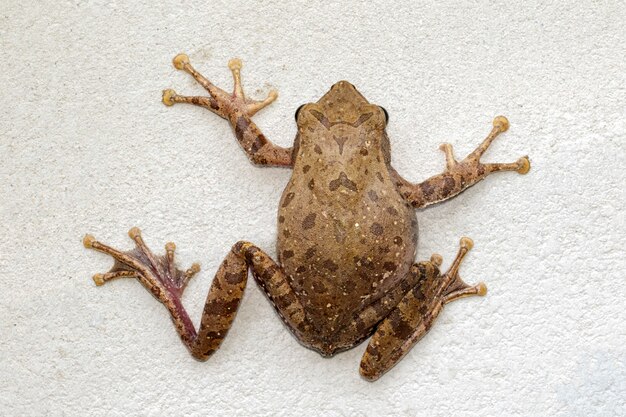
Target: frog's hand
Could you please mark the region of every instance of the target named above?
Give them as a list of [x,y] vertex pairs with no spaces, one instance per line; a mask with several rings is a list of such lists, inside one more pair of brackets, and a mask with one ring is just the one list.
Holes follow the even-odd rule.
[[432,177],[418,184],[413,184],[403,178],[392,168],[392,175],[401,194],[405,199],[416,208],[420,208],[446,200],[455,196],[483,179],[491,173],[503,171],[515,171],[521,174],[526,174],[530,168],[530,162],[527,156],[522,157],[513,163],[480,163],[480,158],[499,134],[506,131],[509,126],[508,120],[503,116],[497,116],[493,122],[493,129],[484,141],[474,151],[461,161],[457,161],[453,155],[452,144],[442,144],[440,148],[446,155],[446,170],[441,174]]
[[282,270],[265,254],[258,248],[247,242],[236,243],[220,266],[215,276],[206,300],[199,328],[197,332],[181,301],[182,294],[190,278],[199,271],[199,266],[195,264],[185,272],[175,268],[174,257],[175,244],[171,243],[166,244],[166,255],[156,257],[144,242],[138,228],[131,228],[129,235],[135,242],[136,246],[133,250],[122,252],[112,248],[96,240],[90,235],[85,236],[83,243],[88,248],[94,249],[112,256],[116,261],[109,273],[93,275],[96,285],[102,285],[113,278],[130,277],[137,278],[169,311],[177,331],[190,352],[196,359],[205,360],[217,350],[229,330],[234,319],[246,285],[249,265],[257,281],[262,287],[285,322],[296,332],[305,327],[304,310],[295,296]]
[[[441,277],[438,267],[424,269],[427,273],[402,299],[390,313],[378,326],[363,356],[360,366],[360,372],[363,377],[371,381],[376,380],[403,358],[409,351],[428,331],[446,303],[465,296],[486,294],[486,288],[483,283],[473,286],[469,286],[462,281],[458,274],[458,270],[461,262],[466,253],[471,249],[472,241],[468,238],[462,238],[459,252],[448,272]],[[434,255],[430,262],[438,266],[441,262],[439,255]]]
[[176,69],[183,70],[193,76],[208,92],[210,96],[206,97],[178,95],[175,91],[170,89],[164,90],[162,100],[164,104],[170,106],[176,103],[187,103],[203,107],[228,120],[233,128],[237,139],[251,161],[257,165],[278,166],[292,166],[292,148],[285,148],[275,145],[264,136],[259,129],[251,120],[251,116],[274,101],[278,95],[275,90],[269,92],[267,98],[260,101],[247,99],[244,94],[241,82],[240,70],[242,66],[241,59],[231,59],[228,64],[234,79],[234,90],[231,95],[214,85],[191,66],[188,56],[184,54],[179,54],[172,60]]

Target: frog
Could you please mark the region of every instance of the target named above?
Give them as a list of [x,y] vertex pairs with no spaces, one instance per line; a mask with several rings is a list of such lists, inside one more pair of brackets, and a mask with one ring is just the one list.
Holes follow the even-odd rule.
[[508,130],[510,122],[503,116],[494,117],[490,134],[466,158],[457,161],[450,143],[440,145],[445,157],[445,170],[419,183],[413,183],[403,178],[392,166],[390,141],[386,131],[389,116],[385,109],[369,102],[349,81],[339,81],[317,101],[300,106],[296,113],[297,133],[292,147],[281,147],[266,138],[252,119],[253,115],[276,100],[278,93],[272,89],[262,101],[245,97],[241,79],[242,60],[233,58],[228,64],[234,80],[233,92],[229,93],[213,84],[192,66],[187,54],[177,54],[173,60],[174,67],[189,74],[208,92],[208,96],[184,96],[171,89],[163,90],[162,101],[167,106],[184,103],[202,107],[229,122],[240,145],[253,164],[263,167],[271,166],[291,168],[291,176],[278,205],[276,260],[256,245],[243,240],[234,244],[218,268],[211,284],[197,329],[180,299],[189,281],[201,269],[197,263],[183,271],[175,262],[175,243],[166,243],[164,255],[157,255],[148,248],[138,227],[134,227],[127,233],[136,245],[130,251],[117,250],[87,234],[83,239],[84,246],[111,256],[115,263],[108,272],[92,276],[96,286],[120,278],[135,278],[165,306],[183,343],[194,358],[204,362],[217,351],[233,323],[250,274],[263,292],[286,327],[302,345],[327,357],[355,347],[370,338],[359,366],[361,377],[374,382],[399,362],[430,329],[446,304],[464,297],[487,295],[484,282],[469,286],[459,275],[460,264],[474,243],[469,237],[461,237],[458,251],[449,268],[443,273],[441,255],[433,254],[428,261],[417,261],[418,225],[416,211],[456,196],[493,173],[511,171],[526,175],[530,168],[530,159],[525,156],[512,163],[483,163],[480,158],[498,135]]

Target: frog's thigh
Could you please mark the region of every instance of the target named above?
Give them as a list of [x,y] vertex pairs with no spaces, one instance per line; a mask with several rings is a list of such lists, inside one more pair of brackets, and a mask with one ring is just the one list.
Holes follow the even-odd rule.
[[244,256],[255,280],[262,289],[286,325],[295,333],[296,337],[300,338],[302,332],[307,330],[307,326],[304,308],[288,281],[287,276],[284,272],[281,266],[276,263],[273,259],[258,247],[248,242],[238,242],[233,248],[234,252],[239,253]]
[[[256,246],[248,242],[242,241],[236,243],[218,271],[209,292],[201,320],[201,324],[197,339],[191,348],[192,354],[197,357],[207,357],[218,348],[230,327],[243,292],[248,268],[252,271],[253,276],[265,293],[286,325],[298,336],[305,326],[305,319],[304,310],[287,280],[282,268],[278,265],[264,252]],[[234,289],[232,284],[239,284],[238,288]]]
[[[437,258],[433,257],[434,262],[420,262],[413,265],[410,270],[397,286],[393,288],[376,301],[366,306],[355,315],[350,323],[348,323],[338,335],[336,345],[339,350],[343,350],[348,349],[358,344],[364,339],[371,335],[376,325],[389,314],[389,313],[400,301],[408,291],[432,273],[433,268],[437,269]],[[355,335],[362,335],[362,338],[355,340]]]

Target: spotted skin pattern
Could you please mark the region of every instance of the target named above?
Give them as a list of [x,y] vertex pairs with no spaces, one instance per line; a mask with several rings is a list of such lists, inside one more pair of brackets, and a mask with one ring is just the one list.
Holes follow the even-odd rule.
[[229,121],[237,140],[251,161],[256,165],[291,167],[293,174],[283,193],[278,209],[277,263],[252,243],[241,241],[234,245],[215,274],[197,332],[180,301],[187,282],[199,269],[197,263],[184,272],[174,266],[174,243],[167,243],[165,255],[157,256],[147,248],[137,227],[128,232],[137,247],[124,253],[103,244],[88,234],[84,239],[84,246],[111,255],[116,263],[108,273],[94,275],[97,286],[115,278],[136,278],[168,309],[181,339],[195,359],[205,360],[217,350],[232,324],[246,285],[249,270],[286,326],[303,345],[327,356],[349,349],[372,336],[361,362],[360,373],[366,380],[374,381],[395,365],[430,328],[446,303],[462,297],[487,294],[485,284],[468,285],[457,275],[461,262],[474,243],[468,238],[462,238],[459,251],[447,273],[440,273],[441,256],[433,254],[430,261],[415,263],[418,232],[415,210],[453,197],[496,171],[515,171],[524,175],[531,167],[527,156],[514,163],[481,163],[480,158],[497,136],[508,129],[508,120],[502,116],[495,117],[492,131],[477,149],[461,161],[456,161],[450,144],[440,146],[446,157],[446,171],[416,185],[404,179],[391,167],[390,144],[386,132],[387,115],[383,109],[367,101],[352,84],[342,81],[334,85],[319,101],[301,106],[296,115],[298,131],[292,148],[279,147],[268,140],[251,120],[251,116],[275,100],[278,94],[273,91],[262,101],[246,99],[241,83],[241,60],[235,59],[229,62],[235,85],[232,95],[215,86],[192,67],[186,54],[178,54],[173,61],[175,67],[192,75],[210,94],[206,97],[181,96],[172,90],[163,91],[163,104],[187,103],[203,107]]

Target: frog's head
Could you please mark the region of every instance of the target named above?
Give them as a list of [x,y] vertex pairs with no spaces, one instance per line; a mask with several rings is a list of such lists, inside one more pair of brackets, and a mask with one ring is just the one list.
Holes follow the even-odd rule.
[[315,103],[304,104],[296,111],[296,120],[301,138],[304,146],[317,144],[323,148],[326,143],[329,153],[336,153],[334,148],[338,146],[337,152],[345,157],[344,149],[349,148],[362,150],[362,146],[380,148],[386,138],[385,129],[387,121],[387,113],[382,107],[369,103],[365,97],[350,83],[346,81],[340,81],[332,86],[328,92]]
[[312,116],[320,122],[330,124],[344,124],[359,125],[359,118],[362,124],[366,119],[373,118],[370,123],[378,124],[384,127],[388,118],[385,110],[381,107],[376,105],[370,104],[364,96],[350,83],[346,81],[339,81],[331,87],[329,91],[316,102],[300,106],[296,114],[296,120],[300,126],[300,114],[312,113]]

